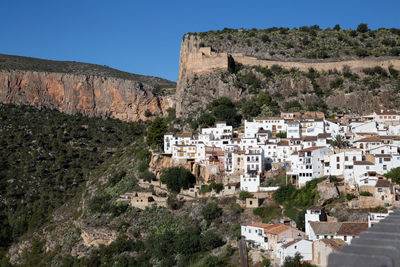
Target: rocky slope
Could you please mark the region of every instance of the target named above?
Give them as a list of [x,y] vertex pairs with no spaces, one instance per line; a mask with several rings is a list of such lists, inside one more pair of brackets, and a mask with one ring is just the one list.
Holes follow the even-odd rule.
[[[249,30],[236,31],[232,30],[215,32],[189,34],[185,35],[181,43],[180,62],[180,68],[176,93],[176,110],[178,116],[190,116],[195,117],[198,110],[205,107],[210,100],[218,97],[226,96],[237,102],[266,91],[274,100],[278,102],[281,109],[288,109],[290,101],[299,101],[301,110],[316,110],[322,108],[326,109],[362,113],[367,113],[378,107],[387,107],[396,108],[398,103],[400,83],[398,76],[400,68],[400,60],[396,53],[396,44],[400,42],[400,37],[396,32],[386,31],[378,31],[367,34],[376,37],[382,42],[372,42],[369,37],[357,38],[357,44],[372,53],[376,57],[368,57],[357,53],[354,49],[345,53],[333,54],[327,58],[319,59],[311,59],[302,54],[285,57],[265,57],[266,53],[273,51],[272,47],[260,41],[250,47],[238,40],[246,40],[243,36],[247,38],[272,38],[279,49],[288,51],[293,48],[282,48],[288,36],[279,32],[268,32]],[[322,44],[335,44],[336,49],[341,49],[340,43],[332,42],[332,36],[324,38],[325,31],[317,31],[318,40]],[[385,47],[380,50],[378,45],[382,43],[394,43],[395,47]],[[331,51],[321,45],[313,48],[316,52]],[[309,33],[301,32],[301,36],[309,36],[313,36]],[[344,34],[350,35],[345,31],[338,31]],[[311,49],[310,44],[303,49]],[[301,48],[305,45],[300,45],[294,48]],[[260,50],[264,53],[262,57]],[[343,47],[343,51],[348,48]]]
[[163,115],[167,109],[173,106],[173,96],[164,94],[170,89],[175,87],[175,83],[163,79],[126,73],[103,66],[82,63],[53,61],[12,56],[0,55],[0,101],[4,103],[12,103],[29,105],[54,109],[70,114],[80,113],[87,116],[109,117],[127,121],[134,121],[147,119],[149,112],[155,115]]

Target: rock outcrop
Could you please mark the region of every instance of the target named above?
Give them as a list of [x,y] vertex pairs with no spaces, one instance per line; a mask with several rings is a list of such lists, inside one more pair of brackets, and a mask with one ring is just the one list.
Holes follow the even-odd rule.
[[156,115],[163,115],[169,107],[173,106],[173,97],[167,97],[157,96],[152,93],[154,87],[141,82],[110,77],[103,77],[61,73],[53,73],[29,71],[9,70],[2,70],[0,73],[0,101],[4,103],[9,103],[22,104],[55,109],[70,114],[75,114],[80,113],[87,116],[94,116],[115,118],[126,121],[135,121],[148,119],[145,115],[147,110]]
[[324,181],[320,183],[318,183],[317,188],[318,194],[319,196],[318,205],[324,205],[331,202],[336,199],[339,198],[339,191],[335,184],[328,181]]
[[[238,101],[256,94],[238,82],[241,74],[247,74],[235,72],[235,66],[240,65],[250,68],[257,66],[270,68],[275,65],[288,70],[292,69],[307,73],[311,67],[322,75],[313,82],[308,77],[300,77],[293,74],[266,79],[262,77],[257,77],[261,82],[261,87],[256,90],[267,91],[271,96],[280,95],[282,99],[275,99],[284,110],[284,101],[298,100],[303,106],[314,105],[322,100],[329,107],[339,107],[349,112],[368,113],[376,108],[387,107],[393,108],[397,100],[392,97],[396,81],[381,85],[373,85],[376,90],[366,89],[368,82],[363,70],[367,68],[381,67],[383,69],[388,70],[390,66],[399,71],[400,67],[400,60],[396,58],[371,58],[329,62],[322,61],[314,62],[306,61],[300,62],[264,60],[245,55],[247,47],[243,47],[243,53],[238,52],[238,47],[235,52],[225,51],[214,52],[213,47],[204,47],[203,41],[199,35],[184,35],[181,45],[179,66],[180,64],[176,93],[176,111],[178,116],[195,116],[199,109],[204,107],[213,99],[224,96],[229,97],[234,101]],[[342,88],[333,88],[332,84],[336,81],[335,73],[342,72],[343,68],[360,77],[357,81],[345,81]],[[319,86],[327,97],[321,98],[320,92],[316,92],[315,86]]]

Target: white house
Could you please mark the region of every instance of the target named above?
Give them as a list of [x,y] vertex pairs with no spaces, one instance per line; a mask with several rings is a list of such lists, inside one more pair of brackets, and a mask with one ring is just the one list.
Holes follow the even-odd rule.
[[291,120],[286,120],[285,122],[287,126],[286,128],[287,138],[300,138],[301,136],[301,126],[299,121]]
[[240,190],[244,191],[253,192],[257,192],[259,191],[260,183],[260,176],[257,174],[252,175],[248,174],[243,174],[245,175],[240,175]]
[[249,174],[252,173],[258,174],[264,171],[264,164],[263,162],[264,158],[263,153],[263,149],[259,148],[249,148],[245,150],[244,159],[244,172]]
[[311,206],[306,210],[305,219],[305,231],[306,235],[310,240],[310,236],[311,230],[310,222],[322,222],[327,221],[327,215],[325,211],[325,208],[321,206]]
[[246,225],[242,225],[241,228],[241,235],[245,237],[247,242],[257,247],[260,247],[264,249],[268,249],[268,239],[264,234],[264,229],[269,227],[270,225],[269,224],[259,223],[253,223],[255,224]]
[[358,185],[359,186],[365,186],[363,185],[374,186],[376,183],[377,178],[376,175],[376,171],[374,163],[373,163],[369,161],[355,161],[353,165],[354,179],[354,183]]
[[226,122],[222,121],[218,122],[216,122],[216,127],[212,128],[203,128],[202,130],[202,134],[206,134],[213,135],[215,139],[220,140],[227,140],[232,138],[233,131],[232,130],[232,126],[228,126],[227,127]]
[[377,125],[375,121],[371,121],[369,122],[354,122],[350,123],[350,128],[351,132],[356,133],[376,133],[378,132],[377,127]]
[[306,182],[316,178],[322,177],[324,174],[324,167],[323,163],[324,157],[327,154],[331,151],[329,148],[321,146],[322,147],[312,147],[301,150],[292,154],[289,159],[290,163],[290,169],[286,171],[288,175],[294,178],[298,179],[298,186],[303,186]]
[[398,121],[400,120],[400,116],[397,111],[393,110],[387,110],[381,109],[379,110],[375,110],[373,114],[374,120],[378,122],[385,122],[394,121]]
[[324,156],[324,175],[342,176],[346,181],[354,181],[354,172],[353,170],[355,161],[362,161],[362,149],[336,149],[332,152]]
[[348,244],[350,244],[352,238],[358,237],[360,233],[368,229],[368,223],[360,222],[315,222],[311,221],[310,224],[310,232],[309,239],[313,241],[323,239],[340,239],[344,241]]
[[280,243],[280,247],[279,245],[277,251],[277,256],[280,260],[280,263],[283,264],[287,256],[288,257],[294,257],[296,253],[298,253],[303,257],[302,260],[305,261],[311,261],[312,259],[312,246],[313,242],[309,240],[303,239],[295,239],[295,240],[285,243]]

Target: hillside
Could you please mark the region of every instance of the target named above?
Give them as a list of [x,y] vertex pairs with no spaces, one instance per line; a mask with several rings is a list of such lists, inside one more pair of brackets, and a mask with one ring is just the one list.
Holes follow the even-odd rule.
[[300,111],[311,111],[320,110],[330,113],[342,111],[366,114],[377,108],[398,108],[400,82],[398,73],[400,69],[399,47],[400,41],[399,29],[388,29],[370,30],[361,26],[357,30],[323,29],[314,26],[297,29],[275,28],[263,30],[238,30],[226,29],[219,31],[186,34],[182,41],[180,55],[180,66],[176,97],[176,115],[190,118],[197,118],[199,109],[204,109],[211,100],[220,97],[228,97],[237,103],[256,97],[261,92],[268,94],[278,105],[280,109],[288,109]]
[[134,142],[137,137],[143,135],[144,128],[142,124],[126,123],[116,120],[104,120],[97,118],[89,118],[77,115],[73,116],[50,110],[39,110],[33,107],[0,104],[0,216],[1,220],[0,243],[0,251],[15,242],[25,234],[34,232],[48,221],[53,211],[76,196],[82,190],[91,172],[95,170],[114,154],[121,153],[126,145]]
[[105,66],[83,63],[46,60],[16,56],[0,55],[0,103],[11,103],[50,108],[70,114],[80,114],[93,117],[113,118],[128,121],[146,120],[153,115],[164,115],[167,109],[173,106],[173,93],[175,89],[175,83],[159,78],[132,74],[116,70]]
[[38,72],[61,73],[65,73],[79,75],[105,77],[116,78],[135,81],[143,83],[160,88],[168,88],[175,87],[175,83],[171,81],[157,77],[140,75],[126,72],[111,68],[107,66],[85,63],[70,61],[60,61],[50,60],[28,57],[0,54],[0,70],[9,70],[32,71]]
[[249,30],[239,29],[230,29],[226,28],[222,30],[196,33],[188,33],[200,39],[200,47],[210,46],[216,52],[243,53],[244,55],[251,56],[261,59],[284,61],[309,61],[317,59],[334,61],[370,57],[379,57],[400,56],[400,29],[385,29],[371,30],[361,24],[356,30],[348,29],[341,29],[339,24],[332,29],[322,29],[315,25],[310,27],[306,26],[292,29],[275,27],[266,29],[253,29]]

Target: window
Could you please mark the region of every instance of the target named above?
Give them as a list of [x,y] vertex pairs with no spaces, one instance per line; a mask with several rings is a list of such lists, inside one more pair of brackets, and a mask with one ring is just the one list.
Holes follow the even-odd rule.
[[356,161],[356,156],[353,156],[353,161]]
[[344,236],[344,241],[347,241],[347,236]]
[[345,161],[348,161],[348,156],[345,156]]
[[337,169],[340,169],[340,164],[337,164]]
[[336,158],[337,163],[338,162],[340,161],[340,157],[338,155]]
[[387,170],[387,165],[383,165],[383,170]]

